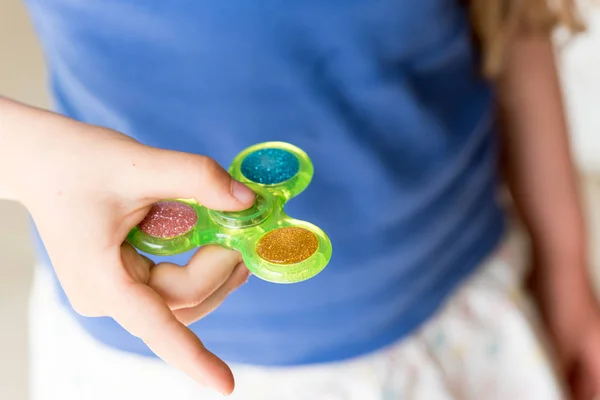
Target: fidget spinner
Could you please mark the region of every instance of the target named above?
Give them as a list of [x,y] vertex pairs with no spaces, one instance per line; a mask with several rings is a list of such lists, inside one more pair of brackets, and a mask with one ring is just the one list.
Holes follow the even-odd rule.
[[173,255],[182,253],[207,244],[217,244],[240,252],[247,267],[255,275],[264,280],[277,283],[295,283],[311,278],[323,270],[331,258],[332,248],[329,238],[321,229],[310,223],[291,218],[283,210],[288,200],[302,192],[309,185],[314,171],[312,163],[306,153],[291,144],[280,142],[269,142],[252,146],[241,152],[232,162],[229,171],[233,178],[245,184],[255,192],[256,199],[252,207],[244,211],[226,212],[207,209],[194,200],[186,199],[164,200],[154,204],[145,219],[130,231],[128,241],[140,251],[155,255]]

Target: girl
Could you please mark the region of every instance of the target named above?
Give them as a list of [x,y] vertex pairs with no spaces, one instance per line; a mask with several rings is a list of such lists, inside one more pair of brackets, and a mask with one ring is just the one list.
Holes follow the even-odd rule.
[[[32,304],[33,396],[34,400],[128,398],[213,399],[212,390],[229,395],[235,388],[229,362],[239,383],[234,399],[559,399],[566,377],[577,400],[600,394],[600,317],[586,274],[585,238],[549,34],[559,24],[578,30],[572,4],[567,0],[548,6],[545,1],[479,0],[462,5],[458,0],[195,1],[27,0],[45,51],[57,114],[2,100],[0,106],[0,181],[6,194],[28,206],[42,241]],[[193,197],[210,208],[239,211],[252,205],[253,194],[221,169],[241,148],[268,140],[290,141],[308,152],[316,167],[315,179],[307,191],[288,205],[291,215],[315,222],[331,235],[335,258],[320,276],[297,285],[276,285],[253,279],[228,296],[249,277],[237,253],[211,246],[181,257],[145,259],[124,242],[127,232],[144,218],[152,203],[166,197]],[[534,291],[554,345],[553,353],[546,353],[521,295],[519,260],[506,237],[505,214],[497,198],[501,149],[511,192],[531,236],[535,258]],[[208,387],[199,387],[155,359],[155,355]],[[550,354],[557,356],[560,375],[555,374]]]

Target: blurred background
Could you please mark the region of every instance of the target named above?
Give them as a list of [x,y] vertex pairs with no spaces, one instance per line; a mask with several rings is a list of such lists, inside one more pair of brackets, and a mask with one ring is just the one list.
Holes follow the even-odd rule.
[[[572,129],[572,141],[583,183],[582,188],[592,240],[592,269],[596,287],[600,286],[600,183],[600,11],[585,12],[591,29],[586,35],[566,43],[561,52],[560,64],[569,116]],[[0,399],[27,400],[27,297],[32,273],[33,257],[28,239],[28,230],[25,210],[19,204],[0,201]],[[40,107],[49,107],[49,101],[44,82],[44,68],[42,55],[21,0],[0,0],[0,94]]]

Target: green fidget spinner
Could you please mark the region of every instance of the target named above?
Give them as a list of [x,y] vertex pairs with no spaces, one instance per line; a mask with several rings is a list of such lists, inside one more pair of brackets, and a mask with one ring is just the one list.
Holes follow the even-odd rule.
[[309,184],[313,175],[313,166],[307,154],[291,144],[280,142],[269,142],[252,146],[241,152],[234,160],[228,170],[232,176],[252,189],[256,194],[255,204],[245,211],[229,212],[210,210],[198,204],[195,200],[183,199],[165,200],[154,204],[145,219],[128,233],[128,241],[139,250],[154,255],[173,255],[182,253],[206,244],[217,244],[241,252],[245,264],[252,273],[263,280],[278,283],[295,283],[311,278],[323,270],[331,258],[332,246],[326,234],[315,225],[289,217],[284,211],[284,206],[288,200],[302,192]]

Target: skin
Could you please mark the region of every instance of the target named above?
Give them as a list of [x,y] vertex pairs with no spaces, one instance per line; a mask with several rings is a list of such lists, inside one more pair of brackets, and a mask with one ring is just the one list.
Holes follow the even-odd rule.
[[498,84],[503,131],[506,173],[514,201],[531,237],[534,261],[530,285],[555,346],[560,368],[569,385],[571,395],[573,400],[590,400],[600,395],[600,313],[588,273],[588,262],[585,225],[580,203],[576,172],[572,162],[559,82],[552,45],[549,39],[544,37],[530,37],[519,40],[512,48],[507,69]]
[[239,253],[214,246],[206,246],[196,253],[184,269],[168,263],[154,265],[124,241],[129,230],[143,219],[153,202],[165,198],[180,197],[196,199],[207,207],[230,211],[243,210],[253,205],[254,195],[247,187],[236,181],[214,161],[206,157],[157,149],[145,146],[117,132],[76,122],[52,113],[33,108],[0,98],[0,193],[25,205],[34,219],[46,246],[60,281],[77,313],[90,317],[110,316],[132,334],[140,338],[160,357],[197,381],[225,394],[232,393],[234,385],[233,375],[227,365],[203,346],[201,341],[185,326],[204,316],[220,304],[228,294],[246,281],[249,275]]

